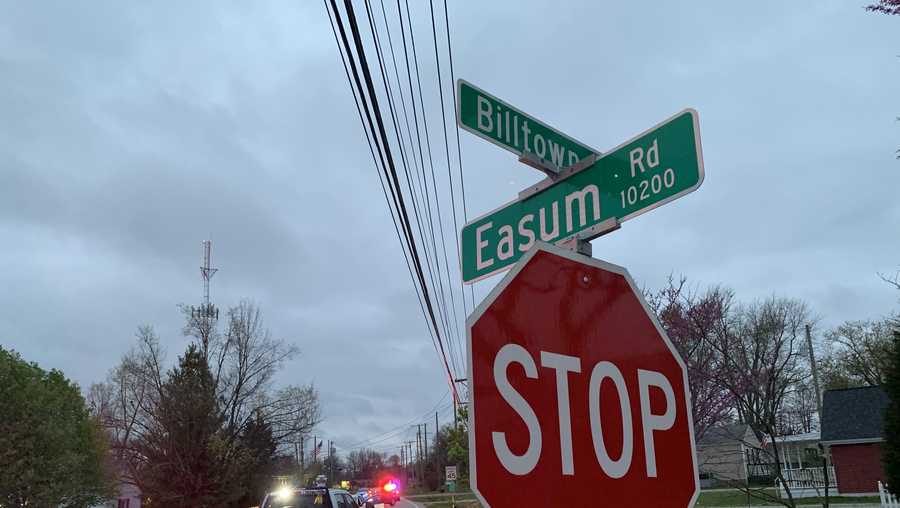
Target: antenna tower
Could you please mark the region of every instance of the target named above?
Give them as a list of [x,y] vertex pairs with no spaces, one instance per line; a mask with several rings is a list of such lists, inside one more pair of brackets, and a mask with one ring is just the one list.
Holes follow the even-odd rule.
[[219,316],[218,309],[214,305],[210,303],[210,279],[219,269],[210,267],[211,261],[211,240],[204,240],[202,243],[203,252],[202,257],[202,264],[200,268],[204,286],[203,301],[199,309],[191,308],[192,317],[197,320],[203,348],[204,355],[207,354],[209,338],[213,323],[213,319],[217,320]]

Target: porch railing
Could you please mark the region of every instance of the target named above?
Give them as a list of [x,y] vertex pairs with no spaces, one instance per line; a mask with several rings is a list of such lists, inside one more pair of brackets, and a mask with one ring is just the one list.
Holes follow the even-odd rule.
[[887,490],[886,486],[879,481],[878,484],[878,490],[882,508],[900,508],[900,500],[895,496]]
[[[782,496],[786,496],[785,487],[790,490],[793,497],[816,497],[824,495],[824,490],[826,486],[824,473],[821,467],[814,468],[792,469],[782,469],[783,483],[779,480],[776,480],[776,484]],[[837,485],[834,468],[833,466],[828,466],[828,480],[827,485],[830,493],[837,493]]]

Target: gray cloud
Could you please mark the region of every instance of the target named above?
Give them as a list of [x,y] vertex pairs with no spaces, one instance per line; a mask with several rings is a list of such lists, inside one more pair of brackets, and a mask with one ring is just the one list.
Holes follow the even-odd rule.
[[[401,426],[375,445],[391,449],[410,434],[406,424],[433,409],[447,385],[416,302],[321,4],[272,1],[245,3],[200,2],[165,9],[157,5],[49,2],[9,3],[0,22],[0,176],[0,288],[0,342],[45,366],[60,368],[84,386],[101,379],[129,347],[137,324],[155,324],[172,359],[185,347],[175,304],[198,302],[200,240],[214,240],[213,298],[223,308],[249,297],[261,305],[274,335],[297,342],[303,353],[278,376],[281,383],[315,382],[322,389],[327,419],[321,432],[345,447]],[[744,6],[533,2],[452,3],[451,12],[456,73],[600,149],[610,148],[688,105],[700,111],[707,180],[695,194],[625,224],[620,231],[594,242],[595,256],[627,266],[641,285],[659,286],[669,273],[683,273],[699,283],[727,283],[744,299],[780,294],[807,299],[826,325],[888,313],[897,308],[897,294],[875,276],[897,268],[900,173],[893,152],[900,143],[896,86],[899,79],[897,20],[864,13],[860,5],[834,1],[809,6],[767,2]],[[496,147],[462,133],[469,218],[506,202],[539,176]],[[412,5],[438,178],[447,185],[427,8]],[[500,278],[478,284],[479,298]],[[451,241],[452,221],[444,209],[443,223]]]

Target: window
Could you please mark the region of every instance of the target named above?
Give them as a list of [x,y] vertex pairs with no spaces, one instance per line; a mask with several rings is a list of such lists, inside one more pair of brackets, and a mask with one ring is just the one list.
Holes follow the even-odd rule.
[[126,498],[119,498],[117,504],[117,508],[129,508],[130,503],[130,499]]

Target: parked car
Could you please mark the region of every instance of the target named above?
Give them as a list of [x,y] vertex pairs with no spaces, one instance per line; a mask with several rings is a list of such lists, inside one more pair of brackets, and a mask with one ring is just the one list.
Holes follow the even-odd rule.
[[348,491],[341,489],[315,488],[284,488],[268,494],[263,500],[259,508],[352,508],[358,505],[357,501]]
[[359,489],[355,495],[358,505],[363,505],[370,496],[370,490],[363,488],[364,489]]
[[373,508],[377,504],[387,504],[392,506],[400,500],[400,491],[398,483],[393,480],[389,480],[381,486],[371,490],[365,504],[366,508]]

